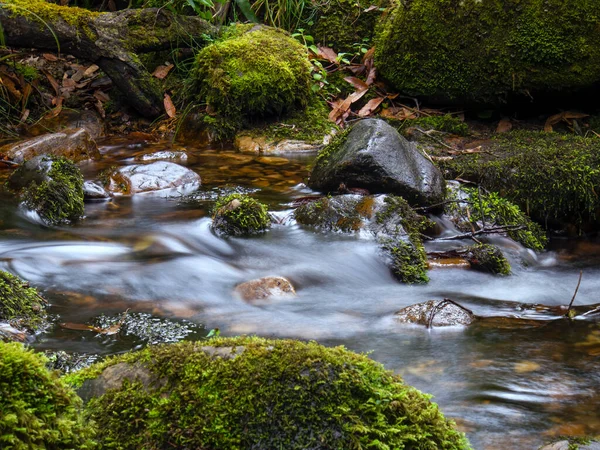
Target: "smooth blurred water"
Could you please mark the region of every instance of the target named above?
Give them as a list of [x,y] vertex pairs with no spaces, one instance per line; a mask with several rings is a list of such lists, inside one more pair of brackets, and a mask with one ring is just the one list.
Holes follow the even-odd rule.
[[[325,233],[302,228],[291,219],[290,201],[312,193],[302,183],[310,159],[261,159],[229,151],[188,147],[188,165],[203,177],[203,186],[193,199],[143,196],[86,204],[86,219],[73,227],[46,228],[5,197],[0,198],[0,268],[17,274],[42,290],[52,303],[50,310],[62,322],[87,323],[102,313],[117,314],[128,309],[166,317],[192,320],[209,328],[219,327],[224,335],[255,334],[263,336],[314,339],[326,345],[344,345],[353,350],[366,352],[418,388],[431,394],[446,414],[456,419],[477,449],[512,448],[536,448],[548,437],[564,434],[600,434],[600,328],[597,322],[580,320],[548,322],[560,313],[531,305],[559,306],[569,304],[581,269],[584,273],[575,305],[599,304],[600,276],[595,243],[557,242],[563,250],[535,256],[507,241],[499,240],[511,260],[513,272],[508,278],[459,269],[431,269],[431,282],[423,286],[400,285],[391,275],[374,242],[367,237]],[[233,190],[248,190],[267,203],[281,223],[263,235],[251,238],[220,239],[210,231],[209,209],[216,194]],[[504,321],[433,330],[395,322],[394,313],[403,307],[423,301],[451,298],[483,316],[501,316]],[[66,330],[57,326],[34,343],[37,348],[108,354],[127,350],[129,342],[84,331]],[[297,297],[247,304],[232,292],[237,283],[268,275],[287,276],[297,289]],[[112,164],[131,164],[135,155],[165,149],[166,145],[121,141],[103,147],[104,162],[83,167],[87,180]],[[542,327],[523,327],[508,319],[520,317],[546,321]],[[443,250],[456,243],[428,244],[428,250]]]

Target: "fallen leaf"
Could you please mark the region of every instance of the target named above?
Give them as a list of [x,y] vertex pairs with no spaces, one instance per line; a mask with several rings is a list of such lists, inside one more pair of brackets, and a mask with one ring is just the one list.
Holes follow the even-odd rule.
[[366,105],[358,111],[358,116],[361,117],[366,117],[372,114],[380,105],[383,101],[385,99],[382,97],[378,97],[368,101]]
[[336,52],[332,49],[328,47],[326,47],[318,46],[318,55],[319,57],[328,61],[334,64],[338,64],[337,58],[338,56]]
[[85,78],[89,77],[97,71],[99,70],[99,66],[92,64],[85,70],[83,74]]
[[30,110],[29,109],[25,109],[22,114],[20,118],[20,122],[24,123],[26,121],[30,114]]
[[103,103],[105,103],[109,101],[110,99],[109,95],[102,91],[98,90],[94,92],[93,97],[97,100]]
[[526,373],[535,371],[541,368],[541,367],[538,363],[531,361],[522,361],[514,364],[514,369],[516,373]]
[[588,117],[588,114],[566,111],[561,113],[550,116],[547,120],[544,127],[545,132],[553,132],[553,126],[557,124],[562,121],[563,121],[570,125],[572,119],[576,119]]
[[355,75],[361,75],[366,72],[367,68],[364,64],[353,64],[348,66],[344,67],[351,72]]
[[500,120],[496,129],[496,133],[505,133],[511,130],[512,128],[512,124],[510,120],[504,118]]
[[161,65],[156,68],[152,74],[155,78],[162,79],[166,78],[166,77],[173,68],[174,66],[173,64],[169,64],[167,65]]
[[44,116],[47,118],[53,118],[59,115],[62,110],[62,104],[64,100],[64,97],[60,96],[59,97],[55,97],[51,102],[57,106]]
[[370,11],[377,10],[379,7],[376,5],[372,5],[362,11],[365,13],[370,12]]
[[336,104],[336,105],[329,115],[329,120],[338,124],[338,125],[342,123],[348,116],[350,112],[350,108],[352,104],[364,96],[368,89],[362,89],[364,90],[356,91],[351,94],[344,100]]
[[369,85],[362,80],[356,77],[346,77],[343,79],[357,89],[357,91],[366,90],[369,88]]
[[164,95],[164,104],[165,110],[168,116],[171,118],[175,117],[176,113],[176,109],[170,97],[166,92]]
[[48,53],[44,53],[43,55],[42,53],[42,57],[48,61],[49,61],[53,62],[58,61],[58,57],[56,55]]
[[58,96],[60,95],[60,90],[59,85],[55,78],[49,73],[45,71],[43,73],[45,74],[48,80],[53,88],[57,97]]
[[366,84],[370,86],[371,85],[372,85],[375,80],[376,76],[376,68],[374,67],[372,67],[369,71],[366,81]]

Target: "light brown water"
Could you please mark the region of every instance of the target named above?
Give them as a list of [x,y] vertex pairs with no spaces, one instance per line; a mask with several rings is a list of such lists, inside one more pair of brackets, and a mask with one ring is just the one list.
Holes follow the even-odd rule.
[[[58,322],[86,323],[101,314],[119,314],[128,309],[202,324],[207,329],[219,327],[224,335],[253,334],[316,340],[327,345],[344,345],[353,350],[367,352],[423,391],[430,392],[446,414],[456,419],[477,449],[536,448],[547,438],[563,434],[600,434],[600,325],[592,320],[558,321],[541,326],[517,327],[514,321],[495,321],[489,325],[428,330],[422,327],[402,325],[393,321],[394,312],[413,303],[450,297],[483,316],[520,317],[548,321],[555,313],[530,305],[541,304],[552,306],[567,304],[573,295],[580,269],[585,273],[575,302],[578,306],[599,303],[600,282],[597,246],[594,242],[554,242],[559,251],[536,256],[502,240],[513,265],[513,275],[504,278],[458,269],[435,269],[430,272],[431,282],[424,286],[404,286],[392,278],[374,243],[366,237],[322,233],[300,227],[290,218],[292,200],[314,193],[301,184],[308,173],[309,157],[268,159],[238,154],[234,150],[186,147],[187,165],[202,175],[202,188],[190,197],[162,198],[144,195],[86,204],[86,219],[73,227],[47,228],[4,197],[0,199],[0,269],[7,269],[30,281],[52,301],[51,313],[59,316]],[[209,209],[217,194],[233,191],[250,192],[266,203],[280,222],[264,235],[252,238],[220,239],[210,231]],[[110,354],[140,345],[120,335],[101,336],[91,332],[63,329],[57,326],[36,340],[36,348]],[[232,293],[239,282],[269,275],[287,276],[298,289],[296,298],[247,305]],[[167,143],[146,143],[125,138],[103,143],[104,162],[82,167],[87,180],[92,178],[109,166],[135,163],[134,156],[171,148]],[[449,245],[430,245],[436,251]]]

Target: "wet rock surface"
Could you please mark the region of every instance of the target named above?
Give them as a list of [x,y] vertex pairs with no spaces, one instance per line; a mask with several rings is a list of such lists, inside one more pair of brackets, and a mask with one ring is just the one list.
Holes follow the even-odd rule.
[[108,175],[108,181],[105,187],[109,192],[122,195],[130,195],[148,193],[153,192],[164,196],[189,193],[196,189],[200,186],[201,180],[200,176],[193,171],[187,168],[171,162],[162,161],[158,161],[150,164],[142,165],[132,165],[119,168]]
[[10,144],[0,147],[0,155],[12,161],[20,164],[39,155],[46,155],[63,156],[75,162],[100,159],[100,154],[95,142],[89,133],[84,128],[77,128],[55,133],[47,134],[21,141],[15,144]]
[[96,200],[108,200],[111,196],[109,192],[100,184],[92,181],[85,181],[83,185],[84,197],[85,200],[89,200],[93,201]]
[[172,161],[179,161],[183,162],[187,161],[188,157],[187,153],[183,151],[173,151],[165,150],[146,154],[136,157],[136,160],[147,162],[150,161],[157,161],[161,160]]
[[394,319],[401,323],[407,323],[421,325],[428,327],[439,327],[463,325],[470,325],[476,319],[472,312],[448,300],[436,301],[429,301],[409,306],[395,313]]
[[245,282],[236,286],[235,291],[242,299],[249,302],[265,299],[272,297],[292,297],[296,295],[295,289],[289,280],[283,277],[275,276],[271,276]]
[[322,151],[310,175],[309,186],[314,189],[329,192],[336,191],[341,183],[350,188],[364,188],[374,193],[392,193],[403,197],[412,204],[427,205],[437,204],[443,200],[444,182],[440,171],[416,149],[415,145],[407,141],[391,126],[379,119],[365,119],[354,125],[348,134],[332,143]]
[[[271,155],[307,153],[315,153],[322,149],[326,142],[322,143],[317,143],[300,140],[285,139],[276,141],[263,137],[255,137],[241,134],[235,137],[235,147],[242,153],[259,155],[257,154]],[[328,142],[328,139],[323,140]]]

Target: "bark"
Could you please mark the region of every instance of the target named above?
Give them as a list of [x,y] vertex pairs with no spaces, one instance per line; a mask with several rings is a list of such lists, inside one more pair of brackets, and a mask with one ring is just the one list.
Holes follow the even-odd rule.
[[[200,18],[176,15],[166,10],[153,8],[121,11],[90,16],[88,20],[67,21],[59,14],[50,20],[43,18],[44,22],[31,14],[17,12],[9,6],[0,7],[0,23],[3,29],[6,46],[59,51],[97,64],[112,80],[129,104],[145,117],[155,118],[164,112],[163,95],[158,83],[143,66],[138,57],[138,53],[185,47],[204,42],[207,36],[216,36],[218,32],[217,28]],[[61,14],[65,14],[64,7],[55,6],[61,8]]]

